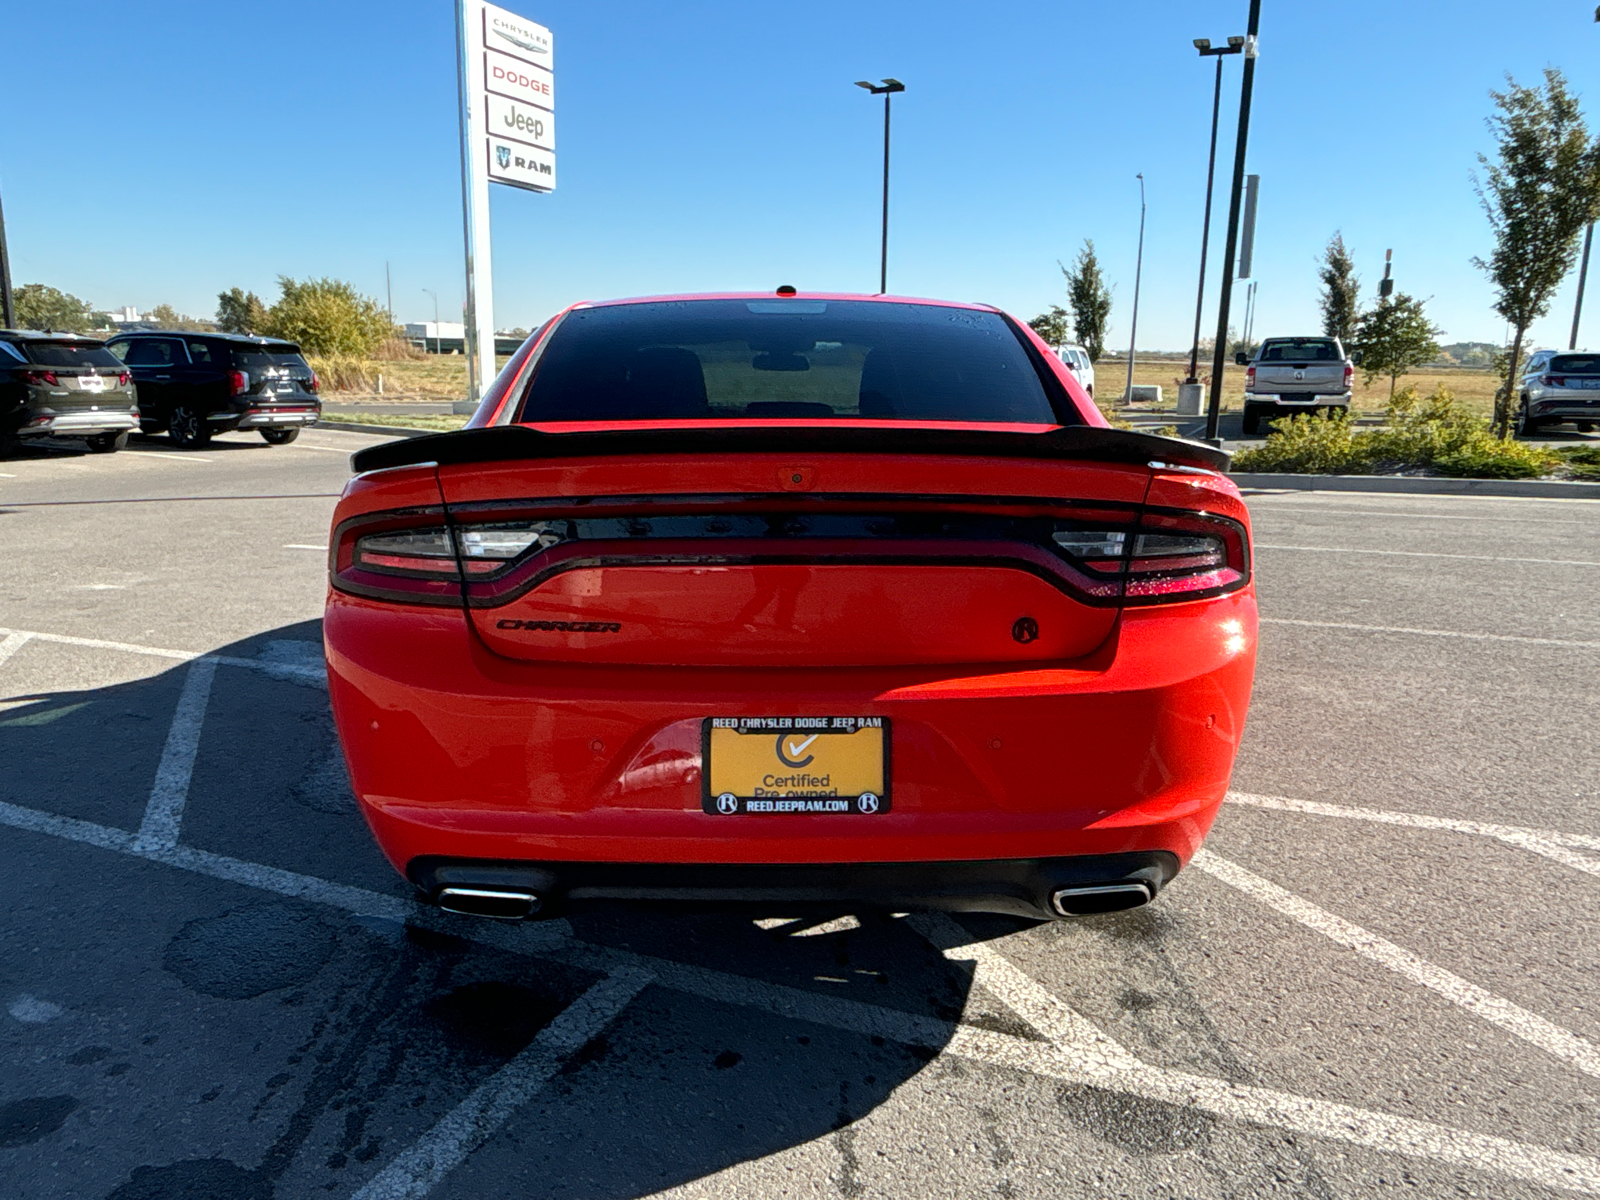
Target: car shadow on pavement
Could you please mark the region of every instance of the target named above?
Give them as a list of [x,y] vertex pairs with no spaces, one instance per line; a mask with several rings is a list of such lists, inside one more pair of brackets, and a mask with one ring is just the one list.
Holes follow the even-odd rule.
[[[320,623],[308,620],[219,647],[182,810],[179,848],[204,860],[141,853],[133,842],[158,779],[171,776],[170,731],[195,664],[182,661],[112,686],[22,692],[29,678],[59,679],[120,651],[35,640],[0,673],[0,818],[0,870],[37,881],[0,929],[0,986],[13,1017],[0,1048],[23,1065],[0,1090],[0,1134],[17,1125],[0,1170],[0,1194],[138,1197],[265,1197],[355,1191],[524,1051],[541,1030],[619,963],[656,977],[617,1017],[565,1058],[558,1071],[440,1186],[439,1193],[633,1198],[828,1137],[852,1193],[850,1127],[933,1061],[960,1022],[1038,1042],[1039,1035],[896,915],[852,912],[677,912],[608,908],[520,926],[448,915],[421,904],[378,853],[351,794],[322,684]],[[400,916],[363,916],[295,880],[363,889]],[[986,919],[974,941],[1015,931],[1026,923]],[[41,964],[31,947],[61,948]]]

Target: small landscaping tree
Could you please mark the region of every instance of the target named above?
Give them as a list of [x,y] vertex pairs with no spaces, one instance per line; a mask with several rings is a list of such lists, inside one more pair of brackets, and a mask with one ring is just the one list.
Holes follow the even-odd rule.
[[1029,326],[1044,341],[1054,347],[1059,347],[1069,340],[1070,314],[1061,307],[1052,305],[1048,312],[1039,315],[1028,322]]
[[236,287],[219,294],[216,315],[217,327],[223,332],[247,334],[257,333],[265,326],[267,319],[267,308],[256,294]]
[[383,306],[371,297],[363,296],[349,283],[328,278],[301,281],[279,276],[281,299],[268,310],[261,332],[296,342],[310,354],[368,358],[393,334],[395,328]]
[[1560,71],[1547,67],[1544,87],[1523,88],[1510,79],[1506,93],[1490,92],[1499,110],[1487,121],[1498,142],[1495,159],[1479,154],[1485,179],[1473,181],[1496,241],[1490,259],[1473,258],[1473,262],[1487,273],[1496,291],[1495,309],[1514,329],[1505,384],[1496,398],[1494,423],[1501,438],[1509,435],[1514,389],[1525,332],[1532,322],[1547,313],[1554,292],[1571,267],[1576,254],[1578,235],[1600,209],[1600,145],[1590,142],[1583,116]]
[[1319,299],[1325,335],[1338,338],[1347,347],[1351,344],[1360,315],[1359,280],[1354,271],[1354,262],[1343,244],[1341,232],[1336,231],[1324,250],[1318,274],[1322,289]]
[[1353,343],[1362,353],[1366,383],[1387,374],[1391,381],[1390,398],[1394,397],[1396,379],[1414,367],[1433,360],[1440,353],[1436,338],[1445,331],[1433,325],[1424,312],[1425,302],[1401,293],[1380,299],[1376,305],[1361,316],[1355,330]]
[[1103,352],[1112,304],[1112,294],[1105,282],[1095,254],[1092,241],[1086,239],[1083,248],[1071,269],[1057,262],[1066,280],[1069,303],[1073,313],[1073,325],[1077,340],[1083,345],[1092,363],[1097,362]]

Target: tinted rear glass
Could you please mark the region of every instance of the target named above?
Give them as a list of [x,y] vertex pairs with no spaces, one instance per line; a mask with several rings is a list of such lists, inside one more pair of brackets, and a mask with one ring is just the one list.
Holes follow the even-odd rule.
[[63,343],[29,341],[21,343],[21,349],[30,362],[43,366],[67,368],[78,367],[90,367],[120,372],[122,368],[121,362],[100,345],[87,346]]
[[549,338],[517,420],[528,422],[693,419],[910,419],[972,422],[1061,423],[1019,338],[997,313],[919,304],[774,299],[661,302],[603,306],[571,312]]
[[233,354],[235,367],[250,372],[263,373],[269,369],[287,370],[292,376],[307,377],[311,374],[311,368],[293,343],[269,343],[259,347],[235,347]]
[[1571,354],[1555,356],[1545,370],[1555,374],[1600,374],[1600,356],[1590,355]]
[[1315,361],[1339,361],[1341,357],[1336,342],[1319,339],[1299,340],[1269,341],[1262,347],[1261,360],[1266,362]]

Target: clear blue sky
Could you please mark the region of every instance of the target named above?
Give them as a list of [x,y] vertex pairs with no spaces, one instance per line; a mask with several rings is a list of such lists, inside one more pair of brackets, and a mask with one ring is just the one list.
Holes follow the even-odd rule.
[[[897,293],[989,301],[1027,318],[1063,296],[1056,264],[1092,236],[1116,290],[1112,344],[1127,339],[1142,170],[1150,195],[1139,346],[1178,349],[1190,340],[1212,75],[1189,42],[1244,32],[1246,1],[967,4],[816,0],[803,6],[711,0],[670,5],[581,0],[515,0],[509,5],[556,33],[560,189],[549,197],[494,188],[496,323],[530,326],[574,299],[729,288],[876,289],[882,106],[850,83],[893,74],[910,87],[895,103],[890,286]],[[431,318],[433,288],[448,320],[462,300],[452,0],[24,4],[14,0],[5,17],[11,135],[0,142],[0,180],[17,282],[46,281],[102,306],[167,304],[209,316],[218,291],[238,284],[272,299],[277,274],[342,276],[382,299],[388,259],[397,318]],[[1504,331],[1472,256],[1489,251],[1487,228],[1468,181],[1478,151],[1489,149],[1487,92],[1509,73],[1532,83],[1547,64],[1563,69],[1600,125],[1600,31],[1591,2],[1527,0],[1513,8],[1470,0],[1349,0],[1339,5],[1265,0],[1248,169],[1263,176],[1257,248],[1261,335],[1316,328],[1314,256],[1340,228],[1370,293],[1393,246],[1400,289],[1425,297],[1449,340],[1498,340]],[[1219,182],[1228,178],[1240,59],[1228,60]],[[1534,339],[1565,345],[1573,280]],[[1215,300],[1224,204],[1219,201],[1207,308]],[[1585,342],[1600,346],[1600,291],[1594,294]]]

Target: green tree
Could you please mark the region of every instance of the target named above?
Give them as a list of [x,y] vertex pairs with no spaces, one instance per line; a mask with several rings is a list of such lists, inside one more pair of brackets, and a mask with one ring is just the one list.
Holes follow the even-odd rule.
[[157,305],[144,314],[143,320],[157,328],[171,330],[202,331],[213,329],[211,324],[180,313],[171,305],[163,303]]
[[263,328],[267,319],[267,308],[256,294],[235,287],[218,295],[218,306],[216,312],[216,323],[219,330],[230,333],[255,334]]
[[1053,347],[1059,347],[1069,341],[1069,330],[1070,314],[1060,306],[1052,305],[1048,312],[1039,315],[1028,322],[1029,326],[1040,338]]
[[[1472,262],[1487,273],[1496,291],[1495,309],[1514,329],[1506,380],[1516,380],[1524,336],[1533,321],[1547,314],[1553,294],[1574,263],[1579,233],[1600,211],[1600,145],[1591,142],[1577,101],[1558,70],[1546,68],[1544,87],[1523,88],[1508,77],[1508,91],[1489,93],[1500,110],[1487,120],[1498,142],[1495,159],[1479,154],[1485,179],[1473,182],[1496,242],[1489,260],[1474,258]],[[1496,397],[1495,424],[1501,438],[1509,436],[1514,388],[1509,381]]]
[[1083,248],[1071,269],[1057,262],[1066,280],[1069,303],[1072,309],[1074,330],[1078,341],[1083,345],[1092,363],[1098,362],[1103,351],[1112,305],[1112,294],[1105,282],[1095,254],[1092,241],[1086,239]]
[[1325,248],[1318,271],[1322,289],[1319,299],[1325,335],[1338,338],[1347,348],[1351,343],[1360,317],[1359,280],[1354,271],[1354,264],[1342,241],[1342,234],[1337,230]]
[[1440,350],[1436,339],[1445,331],[1433,325],[1424,312],[1425,303],[1400,292],[1390,297],[1383,297],[1360,317],[1353,339],[1354,347],[1362,352],[1366,384],[1386,374],[1391,380],[1390,398],[1394,397],[1395,381],[1412,368],[1435,359]]
[[385,340],[395,334],[395,327],[381,304],[371,297],[363,296],[349,283],[328,278],[300,280],[279,276],[280,298],[268,311],[261,332],[297,342],[307,353],[369,358]]
[[33,282],[16,288],[13,295],[15,318],[20,328],[69,332],[85,332],[98,326],[100,322],[90,304],[55,288]]

